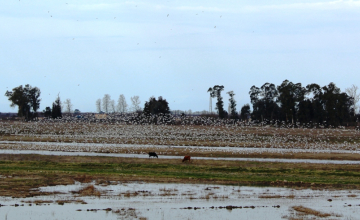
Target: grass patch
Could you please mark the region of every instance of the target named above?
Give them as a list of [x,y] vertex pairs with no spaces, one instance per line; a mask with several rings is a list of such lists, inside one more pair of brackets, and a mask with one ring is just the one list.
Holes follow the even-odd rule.
[[332,216],[332,215],[328,213],[324,213],[319,211],[317,211],[313,209],[302,206],[293,206],[292,208],[296,211],[300,212],[307,215],[314,215],[314,216],[323,218],[327,217]]
[[[358,178],[360,174],[360,168],[356,165],[280,163],[237,161],[216,161],[198,160],[190,164],[183,164],[180,160],[168,159],[156,160],[128,158],[90,157],[68,156],[24,155],[0,155],[0,194],[9,196],[22,197],[27,197],[36,192],[29,189],[45,186],[64,184],[73,184],[75,180],[86,184],[92,181],[107,183],[111,181],[131,181],[135,180],[151,182],[224,184],[262,186],[281,186],[321,188],[340,188],[353,189],[360,188]],[[84,189],[83,193],[91,195],[99,195],[94,191]]]

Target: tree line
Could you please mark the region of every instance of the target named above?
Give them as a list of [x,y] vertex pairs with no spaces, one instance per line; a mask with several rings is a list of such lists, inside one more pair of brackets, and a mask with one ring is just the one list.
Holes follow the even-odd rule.
[[105,94],[103,98],[101,99],[97,99],[95,103],[96,107],[96,111],[99,113],[101,112],[108,113],[125,113],[132,109],[134,112],[141,111],[141,107],[140,106],[141,102],[139,96],[135,96],[131,97],[131,102],[132,104],[131,109],[129,109],[124,95],[122,94],[118,97],[117,105],[115,105],[115,101],[110,98],[112,97],[108,94]]
[[[360,97],[356,93],[357,87],[354,86],[346,90],[349,93],[343,92],[332,82],[327,85],[321,87],[320,85],[313,83],[303,87],[301,83],[293,83],[288,80],[284,80],[280,85],[276,86],[271,83],[264,83],[261,87],[251,86],[249,93],[253,110],[251,114],[252,119],[259,121],[269,120],[270,121],[282,121],[288,123],[306,123],[332,125],[335,126],[341,125],[355,120],[356,104]],[[351,94],[350,90],[355,93]],[[250,107],[246,106],[247,110]]]
[[[12,91],[6,91],[5,95],[11,103],[10,106],[13,107],[18,106],[18,116],[23,117],[27,120],[31,120],[39,116],[38,115],[37,111],[40,107],[40,95],[41,93],[39,87],[33,87],[28,84],[27,83],[24,87],[21,85],[12,89]],[[144,109],[140,107],[141,102],[139,96],[131,96],[132,110],[135,112],[142,112],[146,115],[168,114],[170,113],[170,109],[167,101],[160,96],[158,100],[154,97],[150,97],[149,101],[145,102]],[[125,113],[129,110],[126,101],[125,96],[122,94],[119,96],[117,105],[115,107],[115,101],[111,99],[110,94],[105,94],[103,98],[96,101],[96,107],[98,112],[102,112],[103,109],[105,113],[114,113],[116,112],[121,113]],[[61,118],[63,114],[63,109],[67,113],[71,112],[73,106],[70,99],[66,99],[64,103],[61,102],[59,94],[58,95],[54,102],[52,103],[52,107],[48,106],[43,110],[44,117],[56,119],[57,118]]]
[[215,109],[217,109],[218,117],[222,119],[225,118],[247,120],[252,119],[253,121],[275,123],[281,122],[290,123],[302,123],[321,124],[337,126],[350,122],[356,122],[355,114],[358,108],[357,103],[359,102],[360,96],[357,91],[358,87],[354,85],[343,92],[333,83],[329,83],[329,85],[323,86],[314,83],[303,87],[301,83],[293,83],[288,80],[284,80],[280,85],[276,86],[271,83],[264,83],[261,87],[251,86],[249,93],[252,106],[252,112],[249,104],[243,105],[238,115],[236,108],[236,102],[234,98],[235,94],[233,91],[226,92],[229,96],[229,107],[227,112],[224,108],[221,93],[225,87],[221,85],[216,85],[208,89],[210,96],[210,109],[211,107],[211,98],[216,98],[217,100]]
[[[232,91],[226,92],[229,96],[229,103],[228,112],[224,108],[224,103],[221,94],[225,87],[221,85],[216,85],[208,89],[210,96],[210,103],[212,98],[217,98],[216,108],[219,119],[249,120],[250,118],[254,121],[263,122],[303,123],[321,124],[337,126],[350,122],[355,122],[356,119],[355,114],[360,97],[357,91],[358,87],[354,85],[343,92],[333,83],[323,86],[313,83],[304,87],[299,83],[293,83],[285,79],[280,85],[276,86],[271,83],[265,83],[261,87],[253,86],[250,89],[249,94],[252,107],[252,112],[249,104],[243,105],[239,114],[236,109],[235,93]],[[28,85],[16,87],[11,91],[6,91],[5,95],[11,103],[11,107],[18,106],[18,116],[25,117],[26,121],[37,117],[37,111],[40,107],[40,89]],[[161,114],[163,115],[170,114],[169,103],[161,96],[157,99],[153,97],[146,101],[143,110],[140,106],[140,101],[139,96],[131,96],[132,108],[134,112],[141,112],[148,117]],[[96,106],[98,113],[103,110],[107,113],[115,112],[124,113],[128,111],[128,107],[124,94],[119,95],[117,106],[112,98],[106,93],[103,98],[96,101]],[[44,111],[44,117],[58,118],[62,118],[62,109],[70,113],[72,107],[71,100],[67,99],[63,104],[60,100],[59,94],[51,107],[46,107]]]
[[[12,89],[12,91],[6,91],[5,95],[11,103],[10,106],[13,107],[18,106],[18,116],[23,117],[27,120],[31,120],[38,117],[38,112],[36,111],[40,108],[40,104],[41,98],[40,100],[41,90],[37,87],[33,87],[28,84],[24,86],[21,85]],[[59,94],[55,100],[52,104],[52,109],[50,106],[46,107],[43,111],[45,117],[52,118],[62,118],[62,110],[63,106]],[[67,99],[64,103],[66,112],[70,112],[72,107],[71,100]]]

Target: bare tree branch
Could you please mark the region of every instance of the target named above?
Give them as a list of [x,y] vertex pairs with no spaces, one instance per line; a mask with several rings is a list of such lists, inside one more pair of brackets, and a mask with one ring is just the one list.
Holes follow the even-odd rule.
[[139,97],[140,96],[133,96],[132,98],[131,96],[132,108],[135,112],[140,110],[141,109],[140,106],[140,102],[141,104]]
[[106,112],[104,113],[109,113],[111,105],[111,96],[109,94],[105,94],[102,100],[102,104],[103,110]]
[[358,88],[357,86],[353,84],[351,87],[345,89],[345,92],[351,97],[352,97],[354,102],[352,107],[354,108],[354,112],[356,115],[356,113],[359,108],[360,107],[356,104],[359,102],[360,98],[360,94],[357,92]]
[[102,107],[101,103],[101,99],[97,99],[96,104],[96,108],[98,113],[100,113],[102,109],[100,108]]
[[117,110],[118,112],[125,113],[127,110],[127,106],[128,106],[126,102],[125,96],[122,93],[119,97],[118,101]]

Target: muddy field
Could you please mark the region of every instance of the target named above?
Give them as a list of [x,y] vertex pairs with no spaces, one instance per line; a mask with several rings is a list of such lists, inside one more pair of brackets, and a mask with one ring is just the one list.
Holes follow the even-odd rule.
[[[207,219],[216,217],[224,219],[238,219],[240,214],[244,219],[354,219],[359,215],[360,179],[360,132],[353,129],[328,129],[242,126],[236,125],[217,126],[145,125],[128,125],[112,123],[42,122],[0,122],[0,213],[2,219],[22,219],[29,215],[37,219],[77,219],[81,218],[96,219],[105,217],[111,219],[167,219],[176,217],[178,219]],[[181,163],[183,155],[192,155],[192,162]],[[156,152],[160,158],[148,158],[148,152]]]

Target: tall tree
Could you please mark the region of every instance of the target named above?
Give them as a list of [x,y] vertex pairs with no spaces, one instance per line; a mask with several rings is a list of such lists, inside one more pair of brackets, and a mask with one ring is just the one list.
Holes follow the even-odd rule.
[[25,91],[27,91],[30,103],[31,108],[33,113],[33,117],[37,117],[37,111],[40,107],[40,103],[41,99],[39,98],[41,93],[39,88],[35,87],[31,87],[28,83],[25,87]]
[[99,114],[101,112],[102,108],[102,106],[101,99],[97,99],[96,102],[96,110]]
[[313,104],[310,99],[306,99],[308,98],[305,99],[300,101],[298,105],[297,118],[299,122],[304,124],[312,122],[316,122],[314,120],[314,111]]
[[11,102],[10,106],[13,107],[18,106],[18,114],[20,117],[24,117],[28,120],[34,117],[36,117],[36,113],[40,106],[40,101],[41,99],[39,98],[41,93],[39,88],[35,87],[31,87],[28,83],[23,87],[21,84],[19,87],[15,87],[12,91],[6,91],[5,96],[7,96],[9,101],[11,101]]
[[229,100],[230,106],[230,117],[233,119],[238,119],[238,115],[236,109],[236,102],[234,98],[235,94],[233,91],[230,91],[226,93],[229,94],[230,98]]
[[43,109],[44,117],[49,118],[52,116],[52,112],[51,107],[46,107],[44,111]]
[[253,105],[259,100],[259,96],[261,91],[260,92],[260,88],[259,88],[254,85],[250,88],[250,89],[249,93],[251,102]]
[[304,100],[306,89],[301,86],[301,83],[294,84],[288,80],[284,80],[280,86],[276,86],[279,94],[278,99],[277,101],[280,103],[281,107],[280,107],[282,112],[285,117],[285,121],[289,121],[291,119],[292,123],[294,123],[297,113],[298,109],[298,105],[300,101]]
[[105,94],[102,100],[102,104],[103,110],[106,112],[104,113],[109,113],[111,105],[111,96],[109,94]]
[[322,87],[323,92],[322,97],[322,101],[323,101],[326,119],[327,124],[329,124],[334,125],[339,123],[337,123],[336,114],[336,109],[337,95],[341,94],[340,93],[340,89],[333,83],[331,83],[327,86]]
[[221,91],[225,90],[224,89],[224,86],[215,85],[212,89],[211,93],[210,93],[212,97],[217,97],[216,110],[218,111],[219,117],[220,118],[224,118],[226,114],[224,110],[224,105],[222,100]]
[[278,92],[275,85],[271,83],[265,83],[259,88],[255,86],[251,86],[249,93],[251,101],[253,105],[253,111],[252,115],[255,120],[263,121],[265,119],[271,120],[276,119],[278,119],[279,113],[279,107],[276,102],[276,100],[278,96]]
[[214,88],[210,87],[207,92],[211,93],[210,94],[209,105],[209,111],[212,115],[212,98],[216,97],[215,96],[214,91],[213,93],[213,89]]
[[123,113],[127,112],[127,106],[128,106],[126,102],[125,96],[122,94],[121,94],[118,99],[117,110],[118,112]]
[[[140,106],[140,102],[141,104],[139,97],[140,96],[133,96],[132,98],[131,96],[132,107],[135,112],[139,111],[141,109]],[[161,97],[160,95],[159,99]]]
[[156,115],[161,113],[164,114],[169,114],[170,112],[169,105],[168,107],[168,102],[160,96],[159,96],[157,101],[155,97],[152,97],[148,100],[150,101],[145,102],[144,109],[144,113],[147,115]]
[[325,121],[324,108],[324,104],[322,99],[323,95],[323,92],[321,87],[320,86],[320,85],[314,83],[306,86],[306,95],[308,96],[308,100],[310,101],[312,106],[312,110],[307,112],[312,113],[310,117],[312,122],[315,123],[323,123],[324,119]]
[[353,111],[351,111],[351,106],[353,106],[353,98],[349,96],[345,93],[341,93],[340,89],[333,83],[331,82],[329,85],[322,87],[323,93],[322,98],[324,105],[325,114],[326,120],[326,124],[336,126],[343,124],[345,121],[349,121],[351,113],[353,113]]
[[57,118],[62,118],[62,106],[59,94],[57,98],[56,99],[54,103],[53,101],[52,110],[52,118],[56,119]]
[[249,104],[245,104],[241,109],[240,114],[241,120],[247,120],[251,113],[250,110],[250,106]]
[[114,100],[110,100],[110,111],[113,113],[115,113],[116,109],[115,105],[115,101]]
[[72,108],[73,106],[70,99],[66,99],[64,103],[64,107],[63,105],[65,111],[64,112],[69,114],[70,113],[72,112]]
[[353,84],[351,87],[345,89],[345,91],[348,95],[349,96],[353,99],[353,103],[352,107],[354,110],[354,115],[358,112],[359,106],[356,104],[359,102],[360,98],[360,93],[358,93],[358,86],[357,86]]

